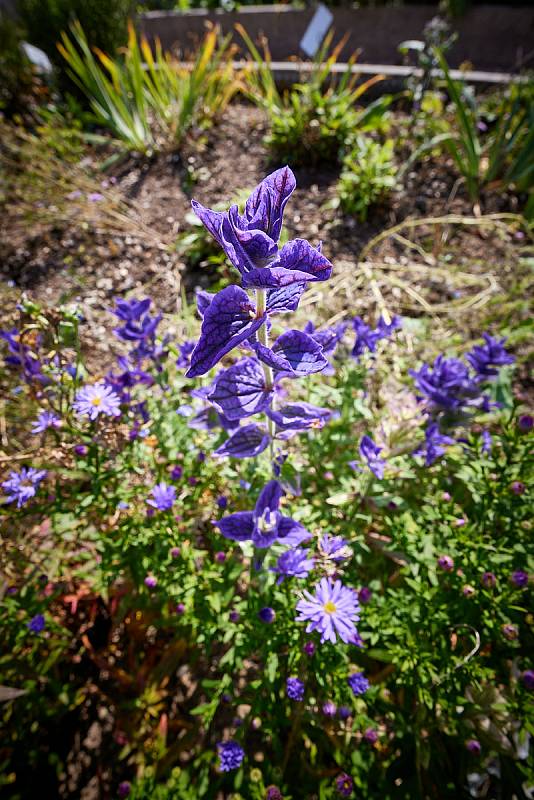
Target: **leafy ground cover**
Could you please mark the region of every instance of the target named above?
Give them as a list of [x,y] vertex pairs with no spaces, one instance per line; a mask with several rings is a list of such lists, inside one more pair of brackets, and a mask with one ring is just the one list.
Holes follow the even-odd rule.
[[[528,797],[533,778],[528,755],[532,730],[531,499],[532,393],[529,373],[532,240],[526,216],[528,187],[484,181],[475,197],[448,148],[455,135],[455,111],[431,94],[415,118],[403,103],[383,103],[372,130],[344,133],[330,162],[310,163],[277,172],[246,202],[251,189],[282,164],[273,162],[272,111],[236,98],[213,125],[192,127],[179,150],[132,154],[92,125],[87,145],[85,117],[52,110],[25,126],[2,120],[1,254],[2,342],[0,433],[2,573],[2,796],[58,798],[387,798]],[[396,180],[373,196],[373,158],[360,165],[354,153],[378,153],[386,141]],[[340,174],[354,162],[372,188],[353,205],[340,202]],[[498,115],[498,100],[480,99],[489,129]],[[441,103],[449,146],[433,118],[434,103]],[[241,207],[230,231],[223,215],[234,200]],[[347,194],[362,184],[356,170],[346,177]],[[321,96],[318,108],[335,108],[335,91]],[[309,111],[298,124],[316,128]]]

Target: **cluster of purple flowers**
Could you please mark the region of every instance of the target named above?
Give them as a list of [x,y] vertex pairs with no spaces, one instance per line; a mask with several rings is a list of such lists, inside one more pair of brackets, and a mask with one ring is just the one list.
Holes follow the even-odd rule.
[[371,329],[361,318],[357,316],[352,320],[352,325],[356,335],[355,342],[351,353],[352,357],[357,359],[367,351],[371,353],[375,353],[378,342],[383,339],[388,338],[397,330],[401,327],[401,320],[395,316],[389,323],[381,316],[375,329]]
[[23,466],[19,472],[11,471],[7,479],[1,484],[3,489],[7,496],[7,502],[17,502],[17,508],[19,508],[35,496],[39,485],[47,475],[47,470],[37,470],[33,467],[27,468]]
[[[43,371],[43,361],[38,355],[23,338],[18,329],[14,328],[10,330],[0,330],[0,337],[6,341],[8,348],[8,354],[4,360],[6,365],[11,368],[18,370],[25,381],[29,384],[35,383],[46,384],[48,380]],[[35,344],[39,346],[39,338]]]

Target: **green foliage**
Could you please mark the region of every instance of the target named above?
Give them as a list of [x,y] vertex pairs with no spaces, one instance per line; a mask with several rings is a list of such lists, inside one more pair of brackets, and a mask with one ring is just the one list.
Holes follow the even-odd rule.
[[88,99],[96,121],[110,130],[114,137],[128,149],[143,152],[152,152],[170,144],[179,145],[193,126],[207,124],[224,109],[237,89],[230,59],[229,36],[219,42],[216,28],[209,31],[201,44],[191,69],[179,65],[167,54],[163,53],[160,43],[156,42],[154,54],[144,38],[138,39],[134,26],[129,24],[127,45],[122,56],[114,59],[99,49],[92,50],[80,24],[76,22],[71,26],[70,35],[62,33],[62,43],[57,46],[68,65],[70,76]]
[[0,111],[9,116],[23,109],[24,103],[31,91],[33,83],[33,73],[32,68],[21,47],[22,32],[18,24],[9,16],[0,10]]
[[333,34],[327,36],[312,63],[310,72],[304,82],[295,85],[288,91],[279,92],[272,74],[270,53],[265,43],[263,56],[256,47],[241,25],[236,26],[247,45],[253,60],[253,68],[246,73],[246,93],[249,99],[267,112],[270,123],[270,130],[266,142],[276,160],[293,164],[338,163],[340,150],[356,132],[385,127],[385,115],[392,98],[384,96],[364,109],[358,108],[357,103],[372,86],[382,80],[384,76],[376,76],[358,85],[358,76],[351,71],[357,56],[351,57],[348,62],[348,69],[337,76],[332,77],[332,70],[345,43],[344,39],[330,52]]
[[337,188],[338,202],[346,213],[357,215],[364,222],[367,218],[369,208],[376,204],[384,202],[396,186],[397,169],[394,158],[394,148],[392,139],[380,144],[369,137],[357,136],[353,146],[344,158],[340,177]]
[[62,34],[76,20],[80,23],[90,47],[97,47],[106,52],[112,53],[127,42],[127,22],[131,7],[131,0],[19,0],[17,7],[26,30],[29,41],[43,49],[53,61],[61,65],[56,46]]

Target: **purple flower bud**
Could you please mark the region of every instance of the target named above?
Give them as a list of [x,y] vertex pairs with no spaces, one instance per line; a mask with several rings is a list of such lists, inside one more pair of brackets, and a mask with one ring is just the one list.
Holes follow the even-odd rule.
[[527,690],[532,691],[534,690],[534,670],[525,670],[522,675],[522,679],[525,686]]
[[145,577],[144,582],[147,587],[152,589],[156,587],[157,585],[157,578],[151,575],[149,575]]
[[197,461],[201,463],[202,463],[206,460],[206,456],[205,452],[201,451],[199,451],[199,452],[197,455]]
[[471,739],[466,742],[466,747],[469,752],[475,756],[479,756],[481,752],[481,745],[479,741],[474,739]]
[[229,614],[229,619],[232,623],[236,623],[239,621],[240,617],[240,613],[236,610],[232,610]]
[[511,576],[511,580],[514,585],[519,588],[524,588],[528,586],[529,580],[529,574],[522,570],[518,570],[513,572]]
[[526,488],[524,483],[520,481],[514,481],[511,485],[510,487],[512,492],[517,495],[521,495],[525,493]]
[[451,501],[452,498],[449,492],[443,492],[442,495],[442,499],[444,502],[448,502]]
[[216,501],[218,506],[221,510],[223,510],[227,508],[228,502],[227,498],[222,495],[218,497]]
[[338,709],[338,713],[339,717],[343,720],[346,720],[351,715],[352,711],[350,707],[346,706],[342,706]]
[[83,444],[79,444],[74,447],[74,450],[75,454],[81,457],[85,456],[88,452],[88,447]]
[[336,704],[332,701],[326,701],[322,707],[322,712],[325,716],[330,717],[334,717],[337,712],[337,708]]
[[518,425],[520,432],[525,433],[531,431],[533,427],[534,423],[534,418],[529,414],[524,414],[519,417],[518,421]]
[[226,692],[221,695],[222,702],[229,703],[232,701],[232,698],[230,694]]
[[181,478],[183,473],[183,469],[181,466],[177,465],[175,466],[174,466],[170,473],[170,477],[172,481],[177,481]]
[[483,573],[481,580],[482,584],[487,588],[495,588],[497,580],[495,574],[489,571]]
[[443,555],[438,558],[438,566],[443,570],[447,572],[451,572],[454,568],[454,561],[449,555]]
[[175,610],[178,615],[182,615],[185,611],[185,605],[181,602],[177,604]]
[[122,800],[130,795],[131,789],[131,785],[129,781],[124,781],[119,784],[118,789],[118,797]]
[[269,607],[264,607],[259,611],[258,615],[261,621],[267,623],[273,623],[276,617],[276,613],[273,608]]
[[179,557],[181,553],[181,551],[179,547],[174,547],[170,549],[170,554],[173,559],[175,559]]
[[466,519],[462,517],[461,518],[457,518],[454,522],[455,526],[458,527],[463,527],[466,523]]
[[360,603],[366,605],[371,599],[372,595],[372,591],[367,587],[362,587],[358,593],[358,598]]
[[303,647],[303,651],[307,656],[311,657],[315,654],[316,647],[313,641],[310,640],[305,643]]
[[377,742],[378,738],[378,734],[376,730],[372,728],[368,728],[364,733],[363,738],[368,742],[373,745]]
[[517,626],[509,623],[503,625],[501,629],[505,638],[511,641],[516,640],[519,634]]
[[41,633],[45,629],[46,625],[44,615],[40,614],[36,614],[27,624],[28,629],[33,633]]
[[475,594],[475,590],[473,586],[469,585],[465,585],[462,589],[462,593],[466,598],[470,598],[471,597]]
[[283,796],[277,786],[272,785],[267,787],[266,791],[265,800],[283,800]]
[[338,794],[342,797],[350,797],[353,792],[353,779],[348,774],[343,772],[338,775],[335,780],[335,786]]
[[188,478],[188,481],[189,485],[194,486],[195,486],[198,484],[199,480],[197,477],[193,476],[192,476]]

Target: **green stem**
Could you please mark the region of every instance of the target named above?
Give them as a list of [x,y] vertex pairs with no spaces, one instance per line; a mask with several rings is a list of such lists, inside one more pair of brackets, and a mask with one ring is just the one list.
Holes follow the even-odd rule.
[[[258,317],[264,314],[266,309],[266,289],[256,289],[256,305]],[[264,372],[266,389],[271,390],[274,385],[274,377],[272,368],[262,362],[262,367]],[[269,337],[267,325],[265,321],[257,332],[259,341],[263,346],[268,347],[269,341]],[[266,416],[268,429],[271,439],[270,447],[271,461],[274,453],[275,422]],[[274,410],[274,396],[273,394],[272,406]]]

